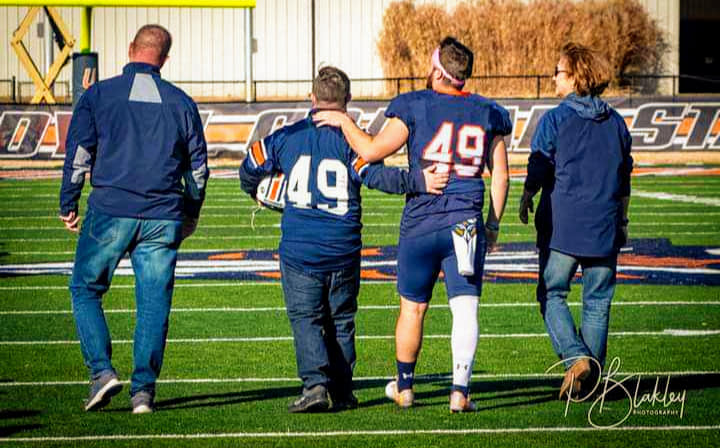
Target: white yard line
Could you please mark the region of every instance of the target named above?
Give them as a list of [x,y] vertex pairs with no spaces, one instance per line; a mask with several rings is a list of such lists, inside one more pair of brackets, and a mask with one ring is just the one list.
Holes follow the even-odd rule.
[[[208,190],[208,198],[228,198],[236,200],[240,202],[250,202],[249,197],[241,192],[238,187],[238,191],[234,191],[229,189]],[[3,199],[44,199],[49,198],[54,199],[58,199],[58,193],[37,193],[33,194],[3,194]],[[400,195],[393,195],[385,194],[381,195],[373,194],[365,194],[364,197],[367,200],[387,202],[404,202],[404,196]],[[706,186],[702,190],[720,191],[716,186]],[[655,187],[665,184],[645,184],[641,187]],[[633,189],[632,196],[637,195],[638,190]],[[230,199],[223,199],[220,201],[226,201]],[[682,187],[682,184],[677,186]]]
[[[219,194],[209,195],[206,203],[202,208],[241,208],[252,209],[257,207],[253,203],[246,200],[244,196],[225,194]],[[633,189],[630,197],[650,199],[662,199],[673,200],[673,195],[683,202],[705,204],[705,202],[693,200],[695,198],[700,200],[704,199],[708,199],[712,201],[720,201],[711,197],[695,196],[679,194],[674,194],[662,192],[651,192]],[[37,206],[47,202],[48,207],[57,208],[56,202],[58,195],[2,195],[4,201],[19,208],[16,203],[31,203]],[[377,207],[377,203],[390,204],[394,207],[402,208],[405,202],[404,198],[386,197],[380,197],[364,200],[364,207]],[[708,205],[718,205],[718,203],[711,203]]]
[[[638,222],[633,222],[632,228],[645,227],[668,227],[677,226],[681,227],[694,226],[719,226],[720,222],[716,221],[698,221],[694,222],[683,221],[679,222],[650,222],[646,223]],[[272,223],[270,224],[259,224],[252,226],[249,224],[204,224],[199,228],[206,229],[280,229],[280,223]],[[65,228],[54,225],[52,226],[4,226],[2,230],[27,231],[41,230],[46,231],[68,232]],[[395,228],[399,226],[399,222],[383,223],[364,223],[363,228],[382,227],[386,227]],[[520,223],[503,223],[503,227],[515,227],[526,228],[527,225]],[[224,238],[224,236],[219,236],[216,238]],[[365,236],[369,232],[363,232]]]
[[[686,187],[684,188],[694,187],[698,189],[716,189],[720,188],[720,183],[716,182],[708,182],[686,181],[687,177],[675,181],[667,179],[663,179],[656,181],[647,179],[637,180],[632,183],[637,184],[644,184],[641,186],[665,186]],[[4,185],[0,186],[0,192],[5,191],[30,191],[47,190],[39,192],[42,194],[57,194],[56,189],[57,185],[43,185],[39,184],[34,187],[21,187],[9,185]],[[208,194],[212,194],[216,192],[226,192],[241,195],[238,185],[228,186],[216,186],[211,184],[208,190]],[[363,197],[382,197],[388,194],[370,189],[365,189],[362,193]],[[521,189],[521,182],[516,182],[513,178],[513,185],[510,189]],[[713,183],[716,185],[708,185]]]
[[[241,218],[244,216],[249,216],[249,212],[257,206],[251,205],[203,205],[203,211],[216,209],[223,210],[236,210],[238,213],[217,215],[220,216]],[[641,210],[668,208],[668,204],[644,203],[640,204],[636,203],[631,203],[630,210],[630,215]],[[57,214],[51,213],[50,214],[38,215],[0,216],[0,220],[43,219],[57,219]],[[1,208],[0,212],[7,213],[46,212],[55,210],[54,204],[52,207],[36,208]],[[403,204],[391,205],[377,205],[364,203],[362,207],[366,210],[389,209],[397,212],[392,214],[402,214]],[[687,203],[679,205],[687,208],[696,209],[692,203]],[[217,216],[210,213],[207,214],[203,213],[201,217],[210,216]],[[273,216],[271,211],[267,211],[267,216]],[[667,214],[673,214],[673,211],[668,211]],[[703,210],[702,214],[706,214]],[[676,203],[675,207],[679,206]]]
[[342,430],[318,432],[255,432],[221,433],[156,434],[127,434],[80,436],[19,437],[0,438],[0,442],[20,442],[33,443],[62,442],[101,441],[134,440],[185,440],[208,439],[245,439],[268,438],[305,438],[363,436],[402,436],[425,435],[460,435],[483,434],[516,434],[549,433],[594,432],[612,431],[617,432],[639,432],[648,431],[655,432],[682,431],[687,432],[720,430],[720,425],[713,425],[701,426],[691,425],[681,426],[621,426],[609,428],[577,427],[542,427],[520,428],[480,428],[458,429],[419,429],[397,430]]
[[691,195],[673,194],[661,192],[649,192],[635,189],[631,192],[633,197],[638,197],[680,202],[716,206],[720,207],[720,198],[715,198],[695,196]]
[[[193,235],[192,239],[196,241],[237,240],[271,240],[275,239],[279,240],[280,234],[275,235],[239,235],[203,236]],[[7,242],[56,242],[71,241],[76,238],[70,235],[65,237],[51,238],[0,238],[0,241]],[[11,255],[47,255],[68,254],[75,253],[66,251],[21,251],[19,252],[11,251]],[[689,235],[718,235],[718,231],[677,231],[667,230],[672,236]],[[634,224],[631,224],[630,233],[631,238],[650,237],[655,237],[664,229],[642,232],[632,231]],[[526,237],[534,235],[534,231],[531,227],[527,227],[527,232],[503,232],[502,235],[506,237]],[[363,232],[363,238],[366,240],[371,237],[376,237],[387,236],[387,232],[381,233]],[[254,247],[243,249],[228,249],[222,251],[244,251],[263,248]],[[212,248],[210,249],[192,249],[193,252],[206,251],[218,251],[222,249]],[[652,224],[651,226],[668,227],[668,224]],[[682,226],[686,228],[694,223],[687,223]],[[389,227],[398,227],[395,225],[389,225]],[[712,223],[714,226],[719,224]]]
[[[175,283],[174,288],[197,288],[220,287],[235,287],[258,286],[281,286],[280,281],[266,282],[211,282]],[[0,286],[0,290],[12,291],[17,290],[41,290],[68,290],[68,285],[56,285],[54,286]],[[133,289],[136,287],[132,284],[119,284],[110,286],[113,289]],[[395,283],[389,281],[387,283]]]
[[[293,336],[269,336],[267,337],[231,337],[209,338],[168,338],[167,343],[189,343],[194,344],[217,343],[244,343],[293,341]],[[662,331],[630,331],[610,332],[608,336],[617,337],[656,336],[685,337],[715,336],[720,334],[720,330],[666,329]],[[79,344],[79,340],[31,340],[29,341],[0,341],[0,346],[28,346],[75,345]],[[544,338],[548,337],[547,333],[510,333],[508,334],[480,334],[478,339],[521,339]],[[390,340],[395,338],[395,334],[390,335],[358,335],[355,339],[364,340]],[[448,339],[452,336],[448,334],[437,334],[433,335],[424,335],[424,339]],[[126,339],[124,340],[114,340],[113,344],[133,344],[132,340]]]
[[[206,384],[229,383],[265,383],[298,382],[298,377],[250,377],[246,378],[179,378],[159,379],[157,383],[168,384]],[[706,376],[720,375],[720,371],[648,371],[646,372],[615,372],[614,376],[661,377]],[[473,374],[471,378],[481,380],[492,380],[516,378],[521,379],[546,378],[557,378],[563,376],[563,372],[553,373],[497,373]],[[21,387],[80,386],[88,386],[88,380],[68,380],[64,381],[36,381],[0,382],[0,388]],[[452,375],[430,374],[416,376],[414,381],[426,381],[438,379],[451,379]],[[353,381],[380,381],[392,379],[392,376],[366,376],[362,377],[354,376]],[[130,380],[124,380],[122,384],[130,384]]]
[[[278,312],[285,311],[286,307],[208,307],[206,308],[172,308],[171,313],[247,313]],[[622,306],[637,307],[656,306],[720,306],[720,301],[623,301],[614,301],[612,307]],[[0,315],[72,315],[72,310],[12,310],[0,311]],[[480,303],[479,308],[533,308],[538,306],[537,302],[517,302],[513,303]],[[394,305],[371,305],[359,306],[359,310],[398,310],[399,304]],[[104,314],[133,314],[137,311],[133,308],[104,309]],[[582,306],[582,302],[568,302],[569,306],[578,307]],[[440,304],[431,306],[435,308],[448,308],[448,304]]]
[[[175,271],[178,276],[208,273],[237,272],[277,272],[279,268],[279,260],[179,260]],[[491,255],[485,265],[485,272],[537,272],[539,266],[535,261],[535,255],[528,253],[524,253],[509,257],[497,258]],[[73,262],[48,262],[46,263],[31,263],[0,265],[0,273],[21,275],[40,274],[68,275],[72,270]],[[696,268],[637,266],[621,264],[617,266],[617,272],[667,272],[681,274],[695,274],[720,275],[720,269],[706,268]],[[378,260],[366,259],[360,264],[364,268],[376,268],[391,267],[397,264],[396,260]],[[122,276],[133,276],[133,270],[129,259],[122,259],[115,271],[115,275]],[[515,264],[501,263],[508,260],[515,260]],[[522,262],[516,260],[527,260]]]

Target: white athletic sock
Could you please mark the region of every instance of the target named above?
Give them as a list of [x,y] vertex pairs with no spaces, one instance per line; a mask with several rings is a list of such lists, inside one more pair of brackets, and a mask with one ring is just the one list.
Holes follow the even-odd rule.
[[478,300],[478,296],[457,296],[450,299],[449,304],[453,319],[451,339],[451,343],[453,363],[453,385],[465,388],[469,386],[478,338],[478,322],[477,318]]

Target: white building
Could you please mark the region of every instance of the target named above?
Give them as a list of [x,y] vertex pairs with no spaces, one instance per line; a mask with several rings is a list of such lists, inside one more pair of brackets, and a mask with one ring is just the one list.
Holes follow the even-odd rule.
[[[384,77],[377,51],[376,40],[381,28],[384,11],[393,0],[259,0],[252,13],[254,44],[253,70],[257,99],[302,98],[309,93],[314,64],[326,63],[342,67],[353,80],[354,97],[382,96],[385,87],[383,81],[363,82],[358,80]],[[163,70],[164,78],[176,82],[193,97],[237,100],[245,98],[244,68],[245,53],[243,9],[153,8],[99,8],[93,8],[92,49],[99,53],[99,75],[101,79],[118,74],[127,60],[128,44],[140,26],[149,23],[160,23],[171,31],[174,41],[169,60]],[[26,13],[27,7],[0,7],[0,98],[11,97],[11,78],[16,77],[24,101],[35,91],[30,79],[9,44],[12,34]],[[679,74],[680,21],[682,4],[704,2],[708,0],[640,0],[666,33],[670,47],[666,56],[665,67],[667,74]],[[38,36],[43,25],[34,26],[23,41],[40,69],[44,72],[45,40]],[[76,39],[80,31],[80,8],[62,8],[58,9]],[[61,97],[68,94],[71,80],[71,63],[62,69],[55,88],[55,94]],[[458,0],[436,0],[451,9]],[[44,19],[44,14],[38,16],[41,23]]]

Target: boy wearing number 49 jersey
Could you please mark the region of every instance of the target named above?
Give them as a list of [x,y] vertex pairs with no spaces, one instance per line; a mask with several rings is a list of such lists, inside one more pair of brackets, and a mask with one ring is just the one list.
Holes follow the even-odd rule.
[[[385,113],[389,121],[375,138],[364,133],[347,115],[325,110],[315,115],[317,124],[340,127],[352,148],[365,160],[377,161],[395,152],[406,142],[409,150],[409,164],[411,172],[435,163],[450,173],[450,180],[442,196],[409,193],[402,217],[398,253],[398,291],[401,296],[401,306],[396,328],[397,379],[388,384],[385,393],[401,407],[410,407],[414,402],[413,383],[415,366],[421,345],[424,318],[439,271],[443,271],[453,319],[451,341],[453,360],[453,384],[450,399],[450,411],[457,412],[476,410],[469,398],[469,385],[478,337],[477,314],[486,249],[492,249],[496,242],[508,190],[507,155],[503,137],[511,132],[512,125],[506,110],[488,99],[461,91],[465,81],[472,73],[473,53],[452,37],[444,39],[432,55],[427,90],[402,94],[392,101]],[[484,227],[482,212],[485,187],[481,176],[486,165],[492,174],[489,210]]]
[[[428,190],[437,194],[447,184],[448,174],[434,174],[435,166],[409,172],[393,168],[386,168],[382,163],[368,164],[352,152],[340,131],[329,128],[317,128],[309,118],[281,129],[251,146],[239,172],[242,189],[255,198],[259,182],[270,173],[283,172],[286,178],[280,247],[280,264],[285,301],[294,337],[298,373],[303,382],[303,394],[289,405],[289,412],[315,412],[327,410],[331,404],[337,410],[357,407],[357,400],[352,393],[352,373],[356,358],[354,342],[355,331],[354,316],[356,312],[360,278],[361,223],[360,184],[387,192],[401,194]],[[350,98],[350,83],[346,74],[334,67],[323,67],[313,82],[313,109],[310,115],[324,109],[344,110]]]

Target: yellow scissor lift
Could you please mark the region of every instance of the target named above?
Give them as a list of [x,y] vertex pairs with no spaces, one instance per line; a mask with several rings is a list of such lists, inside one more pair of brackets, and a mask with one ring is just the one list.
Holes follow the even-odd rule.
[[[30,104],[37,104],[44,100],[48,105],[56,103],[51,87],[71,54],[75,41],[55,7],[58,6],[83,7],[81,19],[80,46],[81,53],[90,53],[91,19],[92,7],[210,7],[245,8],[248,12],[245,19],[246,29],[246,102],[254,102],[254,93],[252,87],[252,21],[250,12],[256,5],[256,0],[0,0],[0,6],[30,6],[29,10],[12,36],[11,45],[34,83],[36,89]],[[36,16],[42,9],[46,11],[61,51],[44,76],[41,74],[22,41]],[[83,76],[83,85],[87,89],[88,78]]]
[[[13,34],[10,44],[35,85],[35,93],[31,100],[31,104],[37,104],[44,100],[49,104],[55,104],[56,101],[51,89],[60,71],[70,56],[75,40],[68,30],[60,15],[54,7],[31,7],[17,29]],[[56,37],[56,41],[60,47],[60,52],[43,77],[29,53],[22,40],[29,30],[35,18],[44,8]]]

